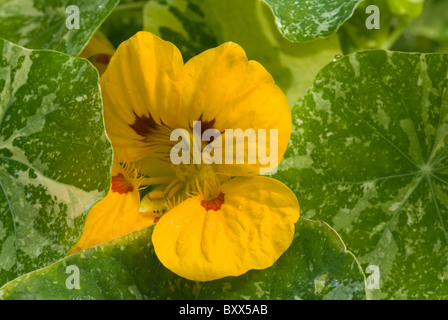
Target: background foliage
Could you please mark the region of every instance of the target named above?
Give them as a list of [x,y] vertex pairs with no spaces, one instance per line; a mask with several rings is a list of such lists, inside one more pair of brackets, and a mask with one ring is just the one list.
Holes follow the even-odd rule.
[[[63,0],[0,0],[0,299],[268,299],[447,299],[448,186],[448,55],[448,9],[446,0],[383,0],[319,1],[309,0],[158,0],[140,1],[130,0],[70,1],[80,9],[80,29],[66,29],[68,2]],[[262,63],[286,94],[293,113],[293,132],[287,153],[275,177],[288,185],[298,196],[302,217],[297,224],[293,246],[269,269],[252,271],[242,276],[203,283],[190,282],[173,274],[162,266],[155,255],[151,243],[152,226],[69,257],[64,256],[79,238],[89,208],[109,190],[112,151],[104,130],[97,71],[102,72],[115,47],[140,30],[149,31],[177,45],[186,61],[201,52],[227,41],[237,42],[245,49],[248,57]],[[68,290],[65,284],[69,264],[80,267],[81,285],[80,290]],[[366,29],[366,7],[376,5],[380,10],[380,29]],[[367,288],[368,265],[378,265],[381,272],[380,289]]]

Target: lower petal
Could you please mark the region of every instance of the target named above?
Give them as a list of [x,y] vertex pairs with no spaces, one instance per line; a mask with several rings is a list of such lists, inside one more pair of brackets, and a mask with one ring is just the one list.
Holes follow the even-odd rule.
[[87,217],[83,233],[81,238],[68,254],[73,254],[80,251],[109,241],[127,234],[134,231],[141,229],[154,223],[154,219],[159,217],[158,215],[142,213],[139,212],[140,199],[138,190],[126,193],[121,193],[115,192],[111,190],[106,197],[95,205],[90,211]]
[[295,195],[282,183],[271,178],[257,176],[232,179],[222,184],[217,191],[221,197],[207,201],[201,196],[189,198],[163,216],[156,226],[152,237],[156,254],[164,266],[182,277],[197,281],[208,281],[230,276],[238,276],[252,269],[263,269],[272,265],[286,250],[292,242],[294,235],[294,225],[299,217],[299,206]]

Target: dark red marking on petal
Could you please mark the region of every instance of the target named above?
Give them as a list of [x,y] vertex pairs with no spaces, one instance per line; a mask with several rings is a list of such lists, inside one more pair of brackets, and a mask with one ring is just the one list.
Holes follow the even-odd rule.
[[154,223],[157,223],[160,219],[160,217],[156,217],[154,220]]
[[134,123],[129,125],[137,134],[143,137],[147,137],[150,134],[157,130],[157,129],[159,125],[152,117],[148,117],[144,115],[140,116],[138,116],[134,111],[134,114],[136,118],[134,122]]
[[92,58],[92,60],[102,64],[106,64],[106,65],[110,63],[110,61],[111,57],[109,55],[105,54],[98,54]]
[[112,177],[112,191],[117,193],[122,194],[128,193],[133,191],[133,187],[131,183],[127,181],[123,174],[121,174],[121,173],[117,175]]
[[[200,118],[198,120],[201,124],[201,137],[205,131],[209,129],[213,129],[215,124],[216,123],[216,119],[213,119],[208,121],[204,121],[203,119],[203,115],[201,114]],[[190,124],[190,129],[193,130],[195,129],[191,127],[191,125]],[[221,133],[222,135],[222,132]]]
[[205,131],[209,129],[212,129],[216,122],[216,119],[213,119],[209,121],[205,121],[203,120],[203,116],[202,114],[199,120],[200,122],[201,120],[201,137]]
[[207,211],[212,210],[217,211],[221,209],[222,204],[224,204],[224,194],[221,192],[218,196],[217,198],[211,200],[205,201],[207,200],[202,200],[201,202],[201,206],[203,206]]
[[[215,129],[219,131],[217,128],[214,128],[215,122],[216,124],[216,119],[213,119],[208,121],[204,121],[203,119],[203,115],[202,113],[198,120],[201,124],[201,133],[200,131],[201,137],[202,137],[205,131],[209,129]],[[210,138],[210,143],[214,141],[215,137],[213,136],[211,137]],[[220,131],[221,135],[225,134],[224,133],[224,131]],[[195,128],[192,128],[190,124],[190,128],[191,130],[195,130]]]

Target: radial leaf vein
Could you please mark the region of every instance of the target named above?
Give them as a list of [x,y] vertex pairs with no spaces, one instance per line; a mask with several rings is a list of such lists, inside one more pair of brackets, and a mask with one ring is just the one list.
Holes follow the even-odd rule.
[[11,214],[14,232],[14,249],[16,270],[17,272],[19,268],[18,263],[17,250],[18,252],[18,240],[16,224],[16,219],[12,208],[11,203],[8,196],[3,184],[2,180],[0,180],[0,186],[7,202],[10,214]]
[[430,176],[428,174],[427,179],[429,185],[432,197],[433,200],[435,205],[436,211],[438,215],[441,225],[443,233],[444,233],[445,239],[448,245],[448,236],[443,219],[435,193],[435,192],[432,181]]

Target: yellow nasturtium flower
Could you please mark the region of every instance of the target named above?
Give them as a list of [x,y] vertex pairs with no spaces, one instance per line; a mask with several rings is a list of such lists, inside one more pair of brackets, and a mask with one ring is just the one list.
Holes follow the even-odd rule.
[[[105,125],[117,159],[112,174],[112,188],[108,195],[93,208],[88,216],[83,236],[72,252],[78,251],[157,222],[152,237],[155,252],[162,264],[175,273],[190,280],[207,281],[229,276],[238,276],[252,269],[263,269],[272,265],[292,243],[295,223],[299,217],[299,206],[295,195],[283,184],[275,179],[259,176],[260,170],[269,166],[263,161],[224,161],[216,163],[174,164],[169,155],[179,141],[171,139],[172,130],[179,129],[194,136],[194,121],[201,121],[200,135],[212,128],[218,130],[223,140],[228,134],[227,129],[256,130],[277,130],[278,142],[275,150],[270,150],[270,135],[264,140],[266,151],[276,155],[276,164],[280,161],[286,149],[291,131],[291,113],[286,98],[265,68],[255,61],[248,61],[242,47],[230,42],[204,52],[184,64],[181,54],[175,46],[147,32],[140,32],[119,46],[100,82],[104,104]],[[154,189],[140,201],[137,189],[152,185]],[[246,160],[252,146],[246,142],[243,146]],[[239,146],[233,147],[234,160]],[[255,149],[262,148],[259,138]]]

